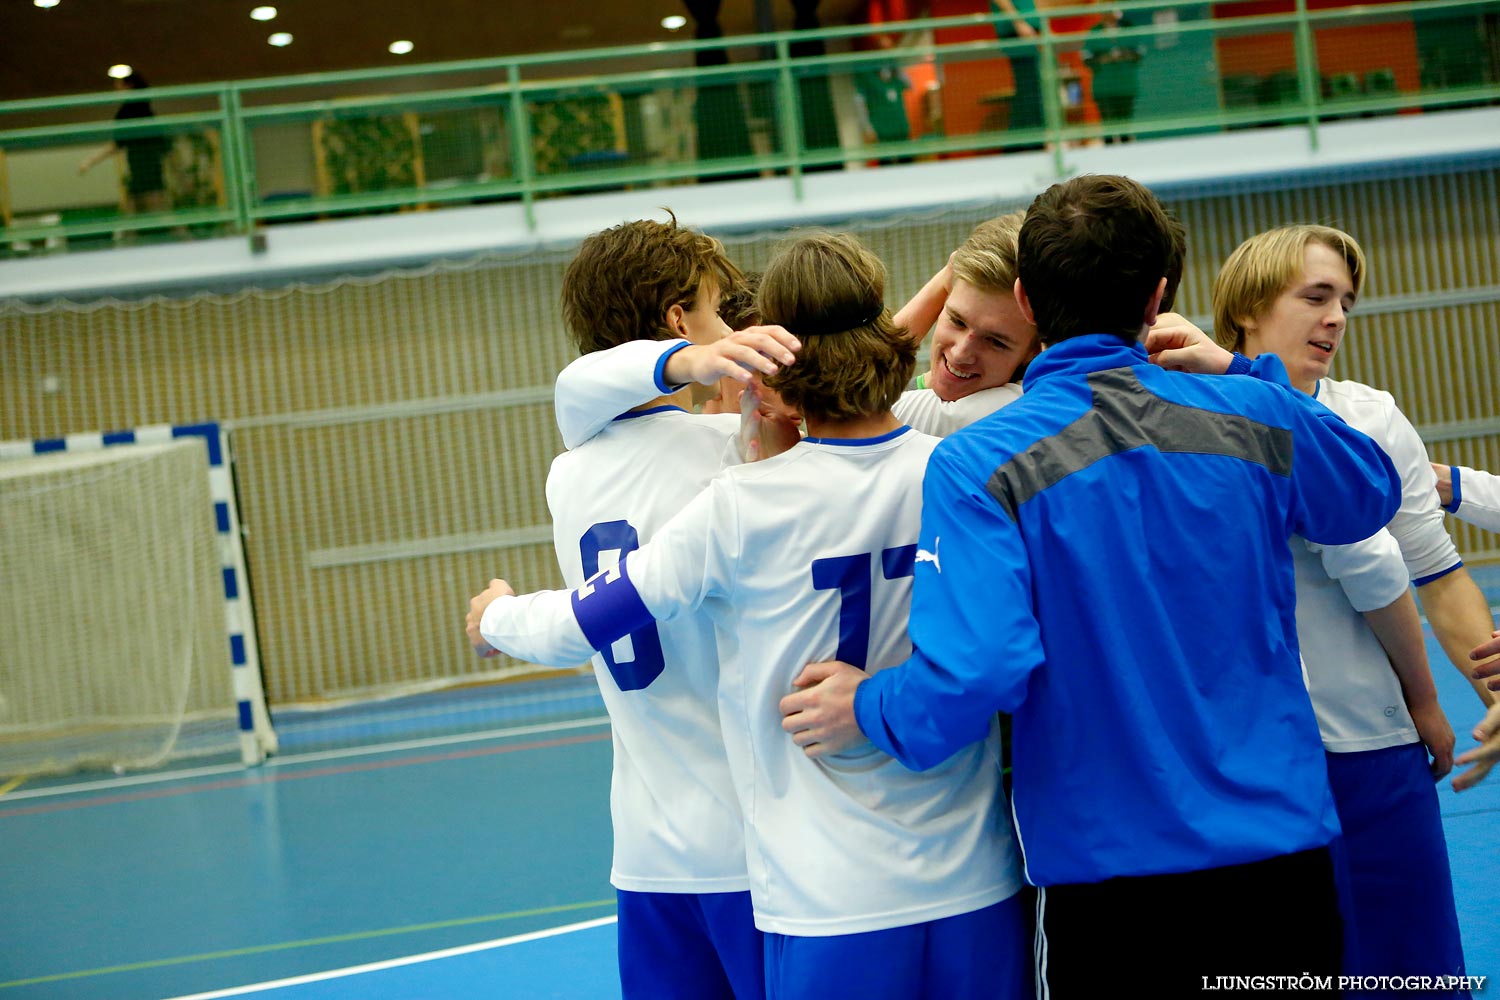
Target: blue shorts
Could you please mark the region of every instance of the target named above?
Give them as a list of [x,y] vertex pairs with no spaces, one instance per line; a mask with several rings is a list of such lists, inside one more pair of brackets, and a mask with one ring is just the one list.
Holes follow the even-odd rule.
[[618,891],[618,962],[624,1000],[759,1000],[765,996],[762,933],[755,928],[749,893],[663,893]]
[[[1417,743],[1374,750],[1327,754],[1330,781],[1343,834],[1331,844],[1346,924],[1344,973],[1377,976],[1409,976],[1464,975],[1464,963],[1447,850],[1435,787],[1424,745]],[[1403,992],[1400,997],[1466,995],[1453,993],[1417,994]]]
[[765,934],[766,1000],[827,1000],[829,996],[856,997],[860,1000],[1029,1000],[1033,995],[1032,953],[1028,911],[1017,895],[996,904],[962,915],[880,931],[822,937]]

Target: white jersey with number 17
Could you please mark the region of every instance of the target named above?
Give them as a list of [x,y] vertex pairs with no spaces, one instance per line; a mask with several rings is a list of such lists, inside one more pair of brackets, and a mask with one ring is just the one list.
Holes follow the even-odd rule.
[[919,923],[978,910],[1010,897],[1021,883],[1000,789],[997,732],[921,774],[867,744],[831,758],[811,760],[782,729],[778,703],[807,662],[838,658],[873,671],[901,663],[912,650],[906,629],[921,513],[921,480],[936,440],[903,428],[865,440],[806,439],[786,453],[755,464],[729,468],[642,548],[616,567],[606,567],[572,593],[554,592],[499,599],[485,613],[480,630],[493,646],[539,662],[565,662],[653,619],[709,618],[717,625],[723,733],[748,828],[750,889],[758,927],[768,932],[805,936],[853,934]]

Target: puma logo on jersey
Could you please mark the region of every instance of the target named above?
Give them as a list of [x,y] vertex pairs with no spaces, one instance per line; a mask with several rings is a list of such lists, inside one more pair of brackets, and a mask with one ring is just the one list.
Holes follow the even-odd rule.
[[918,547],[915,556],[915,563],[928,562],[932,563],[937,571],[941,574],[941,569],[938,552],[940,545],[940,536],[935,539],[934,546],[932,553]]

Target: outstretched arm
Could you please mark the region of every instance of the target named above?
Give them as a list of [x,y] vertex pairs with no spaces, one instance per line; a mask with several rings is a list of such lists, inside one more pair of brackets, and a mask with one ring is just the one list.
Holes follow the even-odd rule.
[[1148,333],[1145,345],[1150,361],[1167,370],[1204,374],[1244,373],[1248,369],[1244,362],[1236,363],[1236,355],[1220,346],[1202,330],[1179,313],[1161,313]]
[[1490,645],[1481,641],[1493,632],[1494,624],[1488,601],[1465,567],[1460,567],[1418,587],[1417,592],[1435,635],[1449,659],[1470,682],[1482,702],[1488,706],[1496,701],[1495,691],[1500,689],[1500,659],[1495,656],[1500,650],[1492,650],[1476,668],[1472,651]]
[[945,305],[952,286],[951,264],[945,264],[893,317],[893,324],[899,328],[905,328],[912,340],[919,343],[924,340],[939,317]]
[[1495,695],[1476,679],[1469,652],[1488,638],[1495,626],[1488,601],[1468,572],[1446,529],[1443,512],[1439,504],[1437,480],[1424,443],[1406,416],[1393,404],[1380,438],[1402,480],[1402,503],[1387,527],[1400,545],[1420,603],[1439,642],[1451,663],[1469,680],[1482,702],[1488,706]]
[[95,166],[115,153],[118,148],[115,143],[111,142],[94,149],[78,164],[78,171],[80,175],[85,174]]
[[730,334],[713,345],[697,346],[685,340],[635,341],[581,356],[560,372],[553,391],[556,416],[565,447],[572,449],[590,439],[622,413],[692,383],[710,385],[727,376],[746,383],[755,371],[770,374],[792,361],[800,343],[781,327],[761,326]]
[[600,570],[573,591],[544,591],[515,597],[504,580],[492,580],[489,588],[471,600],[466,631],[477,653],[488,657],[494,649],[529,662],[551,665],[576,664],[632,633],[696,608],[730,576],[737,559],[733,512],[716,521],[716,502],[726,502],[717,479],[661,528],[647,544],[609,565],[601,557]]
[[1436,475],[1439,500],[1444,509],[1463,520],[1490,531],[1500,532],[1500,476],[1488,472],[1462,467],[1432,463],[1432,469]]

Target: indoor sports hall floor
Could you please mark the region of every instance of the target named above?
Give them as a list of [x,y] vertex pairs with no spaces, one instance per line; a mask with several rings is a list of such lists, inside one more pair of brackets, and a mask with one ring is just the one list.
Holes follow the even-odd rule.
[[[607,801],[611,743],[602,711],[584,711],[557,722],[327,751],[291,750],[256,770],[227,767],[165,778],[71,778],[48,785],[24,783],[0,795],[0,1000],[143,1000],[250,995],[278,1000],[528,998],[602,1000],[617,997]],[[1470,973],[1500,977],[1500,915],[1493,886],[1500,869],[1500,780],[1499,776],[1460,797],[1443,784],[1441,798]],[[1464,748],[1480,713],[1475,698],[1429,640],[1441,696]],[[551,683],[548,696],[598,708],[583,678]],[[283,725],[284,745],[296,736]]]

